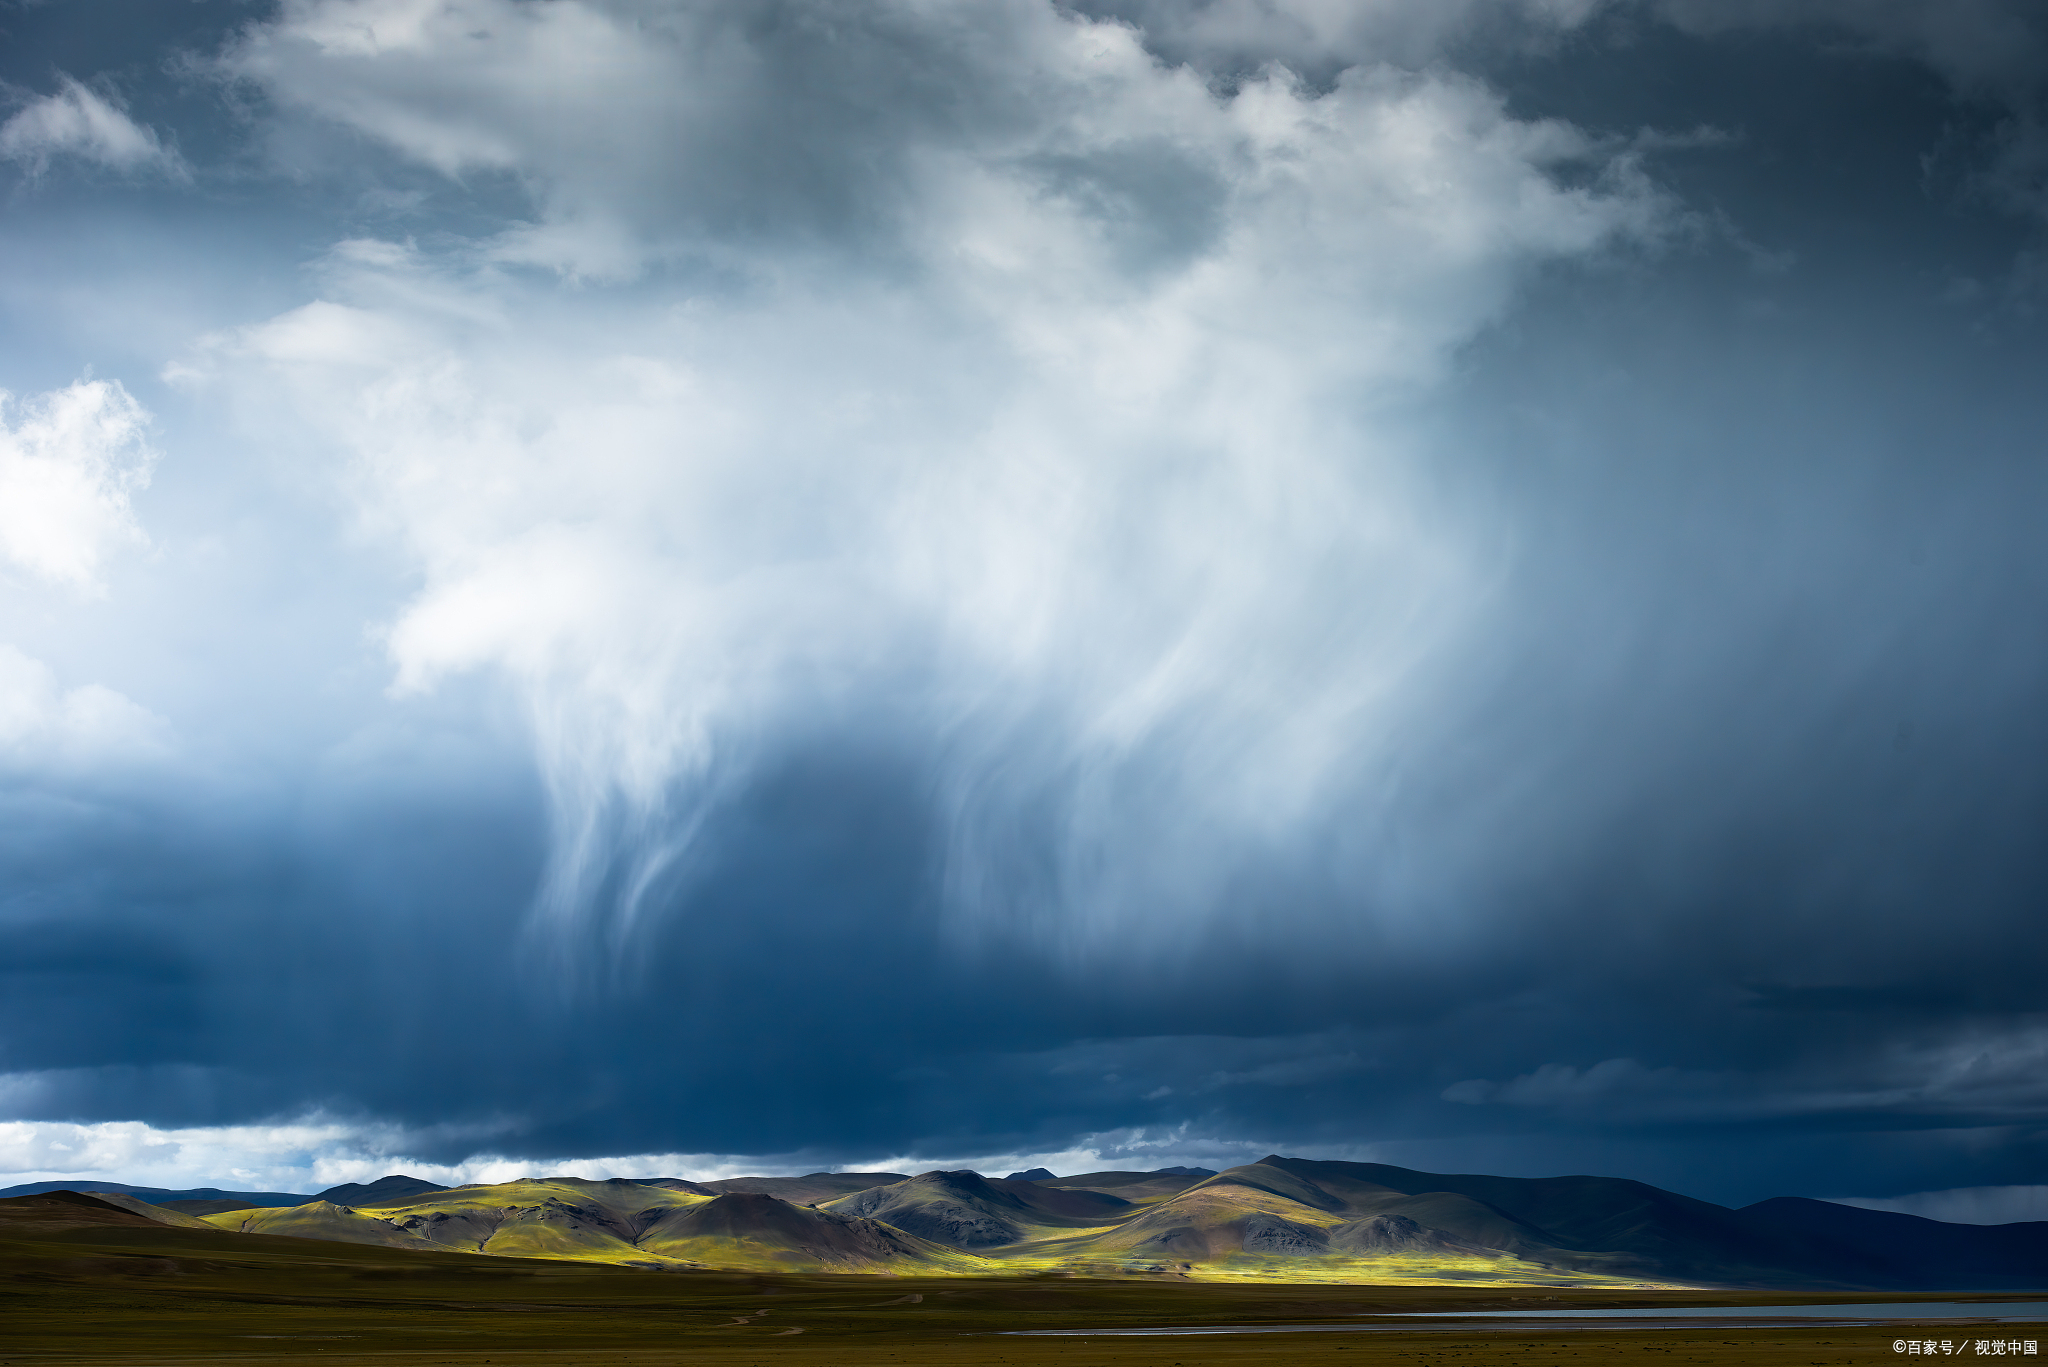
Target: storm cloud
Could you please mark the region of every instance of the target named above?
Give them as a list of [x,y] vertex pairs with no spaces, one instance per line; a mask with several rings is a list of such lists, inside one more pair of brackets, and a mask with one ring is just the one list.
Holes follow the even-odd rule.
[[2020,4],[1287,3],[635,4],[619,0],[290,0],[259,9],[214,4],[97,40],[62,6],[10,12],[7,249],[25,268],[0,289],[0,603],[0,1169],[289,1188],[378,1175],[702,1174],[833,1165],[1155,1166],[1292,1152],[1448,1170],[1632,1175],[1717,1201],[1806,1193],[1974,1212],[2032,1199],[2041,1160],[2048,647],[2039,22]]

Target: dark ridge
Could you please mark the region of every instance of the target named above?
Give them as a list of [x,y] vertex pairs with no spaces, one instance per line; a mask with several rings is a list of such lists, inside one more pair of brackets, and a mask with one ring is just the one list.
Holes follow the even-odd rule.
[[1057,1180],[1057,1175],[1042,1167],[1037,1167],[1029,1170],[1011,1173],[1006,1180],[1019,1180],[1036,1182]]
[[322,1200],[338,1205],[360,1206],[445,1191],[450,1189],[409,1175],[388,1175],[368,1184],[349,1183],[330,1188],[303,1202]]
[[252,1206],[269,1208],[296,1206],[317,1198],[303,1194],[226,1190],[213,1187],[182,1189],[165,1189],[110,1182],[79,1179],[70,1181],[31,1183],[0,1189],[0,1199],[59,1191],[110,1192],[134,1196],[157,1206],[172,1201],[196,1201],[229,1200]]
[[1780,1197],[1741,1208],[1735,1214],[1757,1230],[1799,1247],[1813,1261],[1860,1269],[1880,1285],[2020,1289],[2048,1288],[2048,1222],[2019,1222],[1990,1226],[1953,1224],[1900,1213],[1868,1210],[1808,1198]]
[[1076,1175],[1057,1179],[1042,1185],[1055,1189],[1101,1192],[1136,1201],[1168,1197],[1198,1184],[1214,1174],[1199,1176],[1158,1171],[1138,1172],[1109,1171]]
[[1737,1211],[1627,1179],[1580,1176],[1529,1178],[1432,1174],[1385,1165],[1301,1160],[1275,1156],[1212,1178],[1283,1192],[1291,1180],[1345,1213],[1400,1215],[1459,1243],[1504,1249],[1535,1260],[1610,1274],[1752,1286],[1940,1290],[2005,1290],[2048,1286],[2048,1221],[1994,1227],[1957,1225],[1801,1198],[1777,1198]]
[[816,1204],[870,1189],[909,1180],[908,1174],[875,1172],[828,1173],[822,1172],[798,1177],[740,1177],[695,1184],[696,1189],[709,1194],[736,1192],[772,1195],[797,1204]]

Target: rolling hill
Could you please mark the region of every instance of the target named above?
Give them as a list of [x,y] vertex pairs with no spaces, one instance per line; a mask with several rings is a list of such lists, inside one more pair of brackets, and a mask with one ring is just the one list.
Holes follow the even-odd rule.
[[674,1178],[646,1182],[553,1178],[410,1192],[356,1208],[320,1200],[290,1209],[242,1209],[205,1217],[211,1227],[242,1232],[512,1257],[568,1259],[677,1270],[712,1268],[798,1271],[967,1273],[988,1270],[981,1259],[882,1222],[787,1201],[769,1193],[720,1191]]
[[964,1249],[983,1249],[1113,1225],[1129,1215],[1130,1202],[1108,1193],[1043,1186],[1036,1181],[985,1178],[971,1171],[935,1171],[839,1199],[824,1208],[840,1213],[876,1218],[933,1241]]
[[896,1173],[827,1173],[821,1172],[793,1178],[769,1177],[743,1177],[717,1180],[700,1184],[703,1189],[717,1193],[746,1193],[771,1195],[795,1204],[814,1205],[868,1189],[909,1180],[909,1175]]
[[160,1224],[415,1250],[605,1263],[624,1267],[959,1276],[1026,1272],[1196,1280],[1614,1287],[1699,1285],[1831,1289],[2016,1289],[2048,1286],[2048,1223],[1968,1227],[1790,1197],[1734,1210],[1624,1179],[1581,1177],[1529,1179],[1426,1173],[1392,1166],[1272,1157],[1221,1172],[1100,1172],[1065,1178],[988,1178],[973,1172],[811,1174],[800,1178],[590,1180],[561,1177],[447,1188],[396,1175],[356,1189],[370,1199],[186,1213],[121,1193],[49,1196]]

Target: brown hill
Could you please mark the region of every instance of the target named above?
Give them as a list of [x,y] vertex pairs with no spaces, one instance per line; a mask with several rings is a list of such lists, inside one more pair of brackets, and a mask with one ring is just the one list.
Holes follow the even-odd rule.
[[44,1193],[0,1199],[0,1226],[47,1231],[95,1226],[144,1227],[160,1223],[111,1203],[103,1197],[65,1190]]
[[253,1203],[238,1199],[228,1198],[208,1200],[176,1200],[157,1203],[161,1209],[170,1210],[195,1217],[255,1208]]
[[766,1193],[725,1193],[698,1205],[668,1209],[639,1239],[639,1248],[710,1265],[771,1263],[783,1267],[846,1271],[909,1271],[916,1264],[947,1266],[959,1261],[956,1250],[937,1246],[879,1221],[793,1204]]
[[[131,1224],[135,1222],[191,1228],[208,1229],[212,1227],[194,1216],[157,1206],[122,1192],[82,1192],[60,1190],[36,1195],[0,1200],[0,1209],[10,1213],[5,1218],[15,1223],[48,1224],[52,1222]],[[99,1219],[96,1212],[117,1212],[124,1218],[112,1221]],[[37,1202],[50,1203],[42,1205],[24,1204]]]
[[1057,1188],[1030,1181],[985,1178],[972,1171],[933,1171],[832,1202],[828,1210],[879,1219],[922,1238],[968,1250],[989,1248],[1044,1235],[1112,1224],[1129,1214],[1131,1203],[1108,1193]]
[[111,1204],[160,1224],[189,1228],[212,1228],[197,1216],[154,1204],[127,1193],[97,1192],[92,1194],[95,1199]]

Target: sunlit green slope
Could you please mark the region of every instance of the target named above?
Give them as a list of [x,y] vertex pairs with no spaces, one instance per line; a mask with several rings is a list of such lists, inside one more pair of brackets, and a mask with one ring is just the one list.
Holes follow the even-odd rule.
[[[1533,1285],[1644,1285],[1742,1266],[1713,1247],[1718,1209],[1632,1183],[1576,1178],[1555,1182],[1443,1177],[1374,1165],[1319,1163],[1273,1157],[1213,1175],[1101,1173],[1048,1181],[986,1178],[968,1171],[892,1174],[815,1174],[799,1179],[731,1179],[713,1186],[672,1179],[645,1181],[555,1178],[414,1192],[355,1207],[320,1200],[298,1207],[235,1210],[203,1217],[214,1228],[389,1246],[664,1268],[971,1275],[1023,1270],[1215,1280],[1490,1282]],[[850,1193],[814,1204],[781,1198],[836,1192]]]
[[713,1193],[688,1182],[593,1181],[558,1178],[454,1188],[357,1208],[317,1202],[295,1208],[234,1211],[206,1217],[208,1226],[239,1231],[503,1256],[569,1259],[646,1267],[756,1269],[799,1271],[966,1273],[988,1270],[986,1262],[956,1249],[928,1242],[876,1221],[799,1206],[765,1194]]

